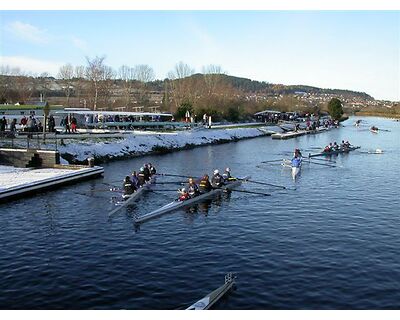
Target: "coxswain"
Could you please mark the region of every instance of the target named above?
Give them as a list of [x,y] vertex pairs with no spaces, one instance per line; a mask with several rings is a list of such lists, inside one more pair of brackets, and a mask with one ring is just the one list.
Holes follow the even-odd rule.
[[123,197],[126,197],[134,193],[135,189],[129,176],[126,176],[124,180],[123,187],[124,192]]
[[179,196],[178,201],[184,201],[190,198],[190,196],[188,192],[187,192],[185,188],[182,188],[178,190],[178,192]]
[[155,175],[156,173],[156,168],[150,163],[148,164],[150,172],[151,175]]
[[133,185],[136,189],[139,187],[139,182],[137,174],[136,170],[135,172],[134,170],[131,176],[131,180]]
[[193,178],[189,178],[187,187],[186,188],[186,189],[188,193],[191,198],[196,196],[199,195],[199,188],[195,182],[194,182]]
[[214,170],[214,174],[211,181],[212,187],[216,188],[220,188],[224,183],[224,181],[223,177],[219,174],[219,170],[215,169],[217,170]]
[[202,178],[199,184],[199,190],[201,194],[207,193],[208,192],[212,190],[212,186],[209,180],[209,177],[206,173]]
[[137,176],[138,178],[138,184],[141,188],[146,182],[144,170],[144,167],[141,167]]
[[233,180],[234,180],[236,179],[231,176],[231,171],[229,167],[228,166],[225,170],[225,171],[222,176],[225,182]]
[[143,169],[143,171],[145,179],[146,182],[150,180],[150,172],[149,168],[147,164],[144,164]]

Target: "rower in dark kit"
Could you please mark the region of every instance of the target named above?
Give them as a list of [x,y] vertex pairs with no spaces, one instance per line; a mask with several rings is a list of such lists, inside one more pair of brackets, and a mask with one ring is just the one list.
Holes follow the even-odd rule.
[[150,175],[152,175],[156,174],[156,169],[150,162],[148,165],[150,173]]
[[138,176],[136,171],[133,171],[132,176],[131,174],[131,179],[132,183],[136,189],[139,187],[139,183]]
[[207,193],[208,192],[212,190],[212,186],[209,180],[209,177],[206,173],[202,178],[199,184],[199,190],[201,194]]
[[124,192],[123,197],[126,197],[134,193],[136,189],[133,185],[131,180],[129,176],[126,176],[124,180],[123,187]]
[[189,178],[188,184],[186,188],[187,191],[190,197],[192,198],[200,194],[199,188],[195,182],[194,182],[193,178]]
[[141,166],[138,176],[137,174],[138,178],[138,183],[139,187],[142,187],[146,182],[146,177],[144,172],[144,168],[142,167]]
[[144,164],[143,169],[144,177],[146,182],[150,180],[150,176],[151,176],[149,168],[147,164]]
[[214,174],[211,181],[211,184],[213,188],[220,188],[224,184],[224,180],[222,176],[219,174],[219,170],[215,169],[217,170],[214,170]]

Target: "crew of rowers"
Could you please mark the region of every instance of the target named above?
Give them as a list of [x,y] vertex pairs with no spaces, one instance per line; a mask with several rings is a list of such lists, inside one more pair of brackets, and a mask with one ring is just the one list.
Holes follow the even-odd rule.
[[152,175],[156,174],[156,168],[150,163],[148,163],[143,165],[140,169],[138,173],[134,170],[131,176],[126,176],[123,184],[124,196],[128,196],[132,194],[136,191],[141,187],[150,181]]
[[323,152],[329,152],[341,150],[345,150],[349,148],[352,145],[347,140],[346,143],[343,139],[342,142],[339,146],[337,143],[338,142],[331,143],[324,148]]
[[222,187],[229,181],[233,181],[237,179],[231,176],[231,172],[230,168],[226,168],[223,174],[220,174],[218,169],[214,170],[213,175],[210,182],[208,174],[205,174],[200,180],[199,184],[196,183],[193,178],[189,178],[188,185],[184,188],[179,189],[178,192],[179,196],[178,201],[184,201],[202,194],[209,192],[214,189],[218,189]]

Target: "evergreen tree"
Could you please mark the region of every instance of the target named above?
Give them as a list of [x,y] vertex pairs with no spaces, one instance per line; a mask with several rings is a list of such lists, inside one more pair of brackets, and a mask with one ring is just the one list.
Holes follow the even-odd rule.
[[333,98],[329,101],[328,106],[328,111],[331,116],[334,120],[340,120],[340,119],[343,114],[342,102],[338,99],[337,98]]

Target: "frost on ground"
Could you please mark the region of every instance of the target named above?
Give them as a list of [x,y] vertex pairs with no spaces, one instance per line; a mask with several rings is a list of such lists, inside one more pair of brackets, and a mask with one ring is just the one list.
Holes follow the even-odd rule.
[[29,186],[37,182],[56,177],[68,176],[72,173],[78,172],[76,170],[62,169],[55,169],[45,168],[41,169],[25,168],[19,168],[7,166],[0,166],[0,191],[17,186]]
[[[84,141],[75,141],[59,148],[61,155],[69,154],[69,158],[79,161],[84,161],[89,157],[93,157],[96,159],[103,159],[122,158],[131,155],[139,155],[155,151],[164,151],[184,148],[189,146],[209,144],[219,142],[235,141],[239,139],[255,137],[265,135],[265,131],[260,130],[257,128],[234,128],[232,129],[208,129],[168,133],[163,133],[136,131],[132,134],[126,135],[126,137],[119,139]],[[268,129],[277,129],[269,127]]]

